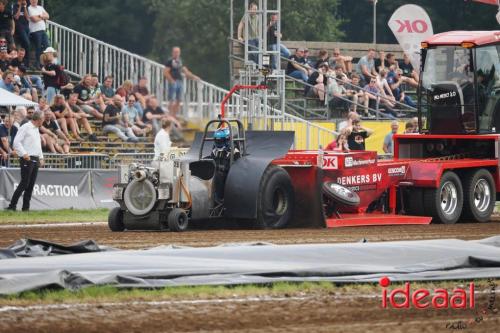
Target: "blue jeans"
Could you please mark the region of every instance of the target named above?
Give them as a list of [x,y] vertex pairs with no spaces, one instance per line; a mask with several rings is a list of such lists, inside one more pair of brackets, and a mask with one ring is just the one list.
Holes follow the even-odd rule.
[[409,106],[415,108],[416,108],[416,104],[415,103],[412,99],[412,98],[407,95],[405,95],[404,99],[404,103]]
[[15,35],[18,41],[22,48],[26,49],[26,55],[24,59],[23,60],[23,64],[28,67],[29,67],[29,63],[30,45],[29,29],[16,29]]
[[48,105],[51,105],[55,96],[59,93],[59,90],[53,87],[47,87],[45,94],[45,98],[46,98]]
[[[259,40],[257,39],[249,39],[248,42],[248,51],[258,51],[259,44]],[[254,53],[255,54],[250,54],[249,52],[248,59],[258,64],[259,60],[258,54]]]
[[177,80],[173,83],[168,83],[168,100],[172,102],[175,97],[175,100],[179,102],[182,100],[183,92],[183,81],[181,80]]
[[[49,44],[48,40],[48,36],[46,32],[43,30],[39,30],[41,31],[37,31],[30,34],[34,44],[36,56],[35,60],[35,64],[38,68],[40,65],[40,57],[43,51],[47,48]],[[26,56],[28,57],[28,53]]]
[[[285,46],[281,44],[280,43],[279,49],[280,47],[280,55],[281,57],[290,58],[291,54],[290,50]],[[276,63],[277,61],[276,60],[277,56],[275,55],[272,56],[272,61],[271,65],[272,69],[277,69]],[[278,49],[278,44],[273,44],[269,46],[269,50],[273,51],[277,51]]]
[[43,82],[40,76],[34,75],[30,76],[30,78],[33,87],[34,87],[39,91],[43,91],[44,87]]
[[308,76],[303,72],[299,70],[296,70],[288,74],[290,76],[296,79],[298,79],[307,82],[308,78]]

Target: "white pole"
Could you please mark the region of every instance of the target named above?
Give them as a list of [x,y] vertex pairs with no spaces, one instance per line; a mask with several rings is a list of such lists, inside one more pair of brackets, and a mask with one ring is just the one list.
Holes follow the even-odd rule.
[[377,0],[372,0],[373,2],[373,40],[374,48],[376,45],[376,10]]

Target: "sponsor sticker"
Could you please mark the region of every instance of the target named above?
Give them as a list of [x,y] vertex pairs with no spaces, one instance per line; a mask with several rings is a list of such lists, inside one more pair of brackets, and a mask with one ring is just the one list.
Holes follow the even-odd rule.
[[336,156],[324,156],[322,165],[323,169],[328,170],[337,170],[338,168],[338,157]]
[[406,173],[406,167],[405,165],[401,165],[403,166],[393,167],[388,168],[388,175],[392,177],[397,176],[404,176]]
[[370,165],[377,163],[375,159],[356,159],[352,157],[346,157],[344,161],[344,164],[346,168],[353,167]]

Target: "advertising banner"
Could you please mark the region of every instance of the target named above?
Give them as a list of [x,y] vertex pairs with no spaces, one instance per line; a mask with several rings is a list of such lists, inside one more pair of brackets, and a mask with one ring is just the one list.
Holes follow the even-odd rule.
[[418,71],[420,67],[420,43],[433,35],[433,29],[431,21],[425,10],[417,5],[410,4],[399,7],[390,18],[388,25],[398,41],[404,52],[409,55],[414,69]]
[[91,177],[92,189],[92,195],[96,206],[100,208],[111,208],[119,206],[115,201],[112,200],[112,191],[114,183],[119,183],[119,170],[90,170]]
[[[68,170],[40,169],[38,175],[36,183],[33,191],[30,209],[35,210],[41,210],[64,209],[72,208],[79,209],[92,209],[96,208],[91,192],[90,172],[86,170]],[[0,169],[0,208],[7,208],[13,193],[20,181],[20,169]],[[22,204],[22,196],[18,203],[18,209]]]

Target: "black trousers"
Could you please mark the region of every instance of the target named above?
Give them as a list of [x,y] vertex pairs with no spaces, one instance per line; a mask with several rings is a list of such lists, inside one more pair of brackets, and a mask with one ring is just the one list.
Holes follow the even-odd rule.
[[15,208],[21,195],[22,195],[24,191],[23,199],[23,203],[22,210],[29,210],[31,197],[36,180],[38,172],[39,166],[39,161],[37,157],[30,157],[30,161],[27,161],[22,158],[20,160],[21,177],[21,181],[17,187],[12,197],[9,207],[11,208]]

